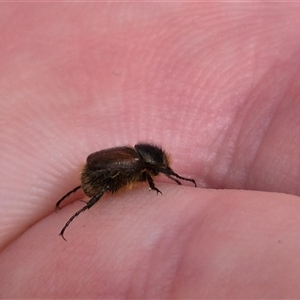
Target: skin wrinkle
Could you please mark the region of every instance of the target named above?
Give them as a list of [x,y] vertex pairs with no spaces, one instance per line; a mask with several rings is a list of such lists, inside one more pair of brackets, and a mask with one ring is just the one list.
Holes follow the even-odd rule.
[[[257,103],[253,100],[248,101],[247,106],[243,109],[244,113],[242,113],[243,117],[240,117],[241,113],[238,109],[236,112],[235,117],[233,117],[232,125],[228,128],[227,133],[223,139],[225,145],[227,140],[232,140],[232,136],[234,136],[237,142],[233,142],[233,145],[240,144],[244,147],[243,142],[239,142],[242,137],[249,144],[249,136],[245,135],[246,127],[248,132],[252,132],[259,133],[259,139],[257,139],[257,133],[254,138],[254,143],[251,143],[252,148],[256,144],[252,151],[251,155],[249,155],[249,147],[248,149],[247,158],[248,162],[244,173],[246,177],[241,181],[242,178],[237,178],[240,183],[239,185],[243,187],[246,183],[248,188],[252,188],[250,184],[247,183],[247,179],[250,174],[254,164],[256,157],[258,157],[261,150],[261,142],[267,134],[268,130],[271,125],[276,114],[280,107],[280,97],[276,104],[271,104],[270,109],[271,113],[268,111],[261,117],[262,112],[260,109],[261,104]],[[255,126],[259,126],[255,119],[251,118],[254,114],[258,120],[265,119],[265,115],[269,117],[267,122],[264,121],[265,125],[257,130],[253,130],[249,131],[248,123],[251,122]],[[236,169],[235,165],[238,161],[231,160],[231,162],[227,169],[230,175],[229,177],[224,175],[224,180],[228,182],[228,179],[236,177]],[[240,150],[237,146],[233,147],[235,153],[231,153],[227,157],[237,158]],[[238,134],[232,135],[232,131],[234,131],[234,128],[240,128]],[[265,76],[267,79],[273,72],[273,70],[269,70]],[[257,94],[257,88],[254,88],[254,94]],[[231,187],[231,185],[224,184],[223,186]],[[237,123],[236,120],[240,119],[241,121]],[[251,116],[250,120],[247,116]],[[228,150],[232,147],[227,147]],[[260,102],[260,99],[256,100]],[[257,106],[257,109],[254,107]],[[240,123],[240,125],[236,125]],[[230,170],[234,170],[233,172]]]
[[[186,244],[184,242],[187,238],[186,236],[181,234],[182,229],[182,225],[180,226],[177,225],[176,228],[180,227],[181,229],[174,230],[174,228],[170,229],[171,230],[165,229],[168,233],[161,236],[160,240],[158,241],[157,246],[152,248],[151,255],[150,263],[153,267],[150,272],[148,272],[147,280],[148,284],[152,282],[156,282],[157,270],[159,264],[160,267],[160,263],[154,263],[157,262],[163,261],[164,275],[162,275],[163,285],[160,285],[160,288],[158,292],[153,293],[150,286],[146,289],[146,293],[149,298],[158,297],[158,295],[165,295],[167,298],[171,293],[173,286],[175,277],[177,273],[176,271],[181,260],[184,250]],[[172,232],[172,236],[170,238],[169,232]],[[143,297],[140,294],[139,297]]]
[[[146,269],[146,273],[147,275],[144,280],[144,289],[141,289],[146,293],[142,294],[136,289],[136,282],[133,281],[134,285],[126,295],[127,298],[156,298],[160,295],[165,295],[166,298],[173,294],[174,287],[176,287],[176,275],[182,261],[190,240],[192,239],[197,226],[204,223],[209,216],[203,218],[201,216],[205,216],[209,207],[207,202],[206,208],[202,211],[200,216],[198,212],[193,212],[188,219],[180,218],[180,214],[185,214],[185,211],[189,209],[188,205],[184,205],[184,207],[176,218],[179,222],[166,223],[166,227],[163,225],[163,231],[160,236],[147,252],[148,259],[140,259],[138,264],[135,269],[141,271],[137,273],[143,273],[142,270]],[[166,271],[161,275],[161,280],[156,279],[158,269],[162,268]],[[148,286],[161,286],[154,293],[153,288],[148,288]],[[150,265],[152,268],[144,268],[144,265]],[[163,261],[163,265],[155,262]]]
[[[174,277],[170,286],[169,294],[170,296],[175,298],[176,297],[176,293],[178,282],[176,281],[182,281],[182,274],[183,276],[183,277],[187,277],[187,271],[181,271],[186,269],[182,266],[185,264],[184,259],[185,256],[186,258],[186,253],[188,253],[188,246],[193,238],[193,234],[197,229],[199,225],[199,221],[194,220],[191,220],[181,227],[181,230],[179,230],[177,236],[185,237],[182,241],[181,245],[180,254],[178,257],[177,261],[176,270],[174,273]],[[204,222],[202,219],[200,222],[203,224]],[[181,274],[181,276],[178,276],[178,274]]]
[[[201,211],[193,213],[191,217],[185,220],[185,222],[177,226],[176,231],[178,232],[175,244],[181,245],[180,250],[180,254],[177,261],[176,275],[173,280],[170,290],[170,297],[176,297],[176,294],[180,296],[180,288],[177,287],[183,285],[190,280],[194,280],[193,278],[195,274],[193,272],[197,262],[187,262],[189,259],[189,255],[187,255],[190,251],[190,245],[198,239],[198,243],[202,244],[202,240],[204,240],[205,235],[210,234],[206,230],[210,219],[214,218],[214,214],[218,213],[218,208],[214,208],[210,204],[210,202],[206,202],[202,207]],[[201,267],[197,272],[197,278],[201,278],[202,274]],[[212,195],[211,202],[213,202],[220,200]],[[187,263],[191,268],[190,275],[187,267]],[[206,293],[202,293],[200,297],[205,297]],[[207,276],[207,274],[203,273],[203,276]],[[188,294],[192,295],[191,290]],[[179,297],[187,297],[183,295]]]
[[[268,112],[269,118],[268,125],[264,128],[264,132],[261,136],[260,140],[262,140],[263,144],[260,143],[260,150],[263,154],[257,152],[253,160],[253,164],[250,165],[248,175],[248,180],[250,175],[253,179],[253,175],[257,169],[257,160],[259,161],[260,156],[264,155],[265,149],[266,148],[265,144],[270,138],[274,138],[274,128],[278,122],[278,118],[280,118],[284,112],[283,107],[287,105],[286,100],[289,93],[288,87],[290,86],[290,83],[295,81],[295,77],[291,74],[287,80],[285,84],[286,88],[280,93],[280,97],[278,97],[277,103],[273,106],[272,113]],[[247,181],[247,188],[252,188],[259,178],[257,178],[253,183],[252,179]],[[275,136],[278,140],[281,132],[277,131]],[[268,73],[267,77],[272,75],[273,71],[272,68]],[[295,68],[298,74],[297,65]],[[265,177],[260,178],[264,181]],[[280,139],[279,143],[283,143]],[[292,102],[294,100],[288,99]],[[285,65],[285,63],[282,64]],[[275,150],[276,152],[276,147]],[[281,163],[283,162],[278,162]]]
[[[197,285],[201,286],[201,280],[202,276],[211,276],[205,272],[206,266],[204,261],[200,261],[200,268],[196,270],[197,261],[194,261],[195,257],[191,255],[191,247],[188,246],[192,244],[197,244],[197,252],[200,244],[204,251],[207,245],[203,244],[206,235],[210,235],[209,228],[207,228],[207,224],[209,224],[209,220],[219,213],[219,208],[208,205],[203,208],[199,214],[195,215],[184,224],[181,226],[181,230],[178,230],[178,236],[182,237],[180,244],[182,245],[180,259],[178,262],[176,276],[173,282],[170,292],[170,296],[175,298],[176,296],[180,298],[192,297],[193,293],[188,287],[188,293],[180,295],[180,287],[185,285],[190,282],[194,282],[197,277]],[[209,291],[204,288],[201,294],[201,298],[209,297]],[[219,199],[212,197],[211,202],[218,201]]]
[[269,129],[274,119],[275,113],[276,115],[276,110],[273,110],[273,112],[271,116],[270,116],[266,125],[264,128],[263,132],[261,133],[259,137],[259,141],[256,141],[256,145],[257,144],[254,151],[253,152],[251,162],[248,166],[248,171],[245,178],[244,185],[249,189],[253,188],[251,182],[250,177],[254,174],[253,170],[255,166],[255,163],[260,154],[263,150],[262,149],[263,145],[262,145],[264,137],[266,137],[268,133],[268,129]]
[[[255,137],[252,137],[253,143],[251,143],[252,149],[248,148],[247,155],[247,165],[242,167],[246,169],[244,173],[243,171],[244,177],[239,185],[243,186],[247,186],[248,178],[249,174],[251,174],[251,168],[253,165],[261,150],[262,142],[267,133],[268,129],[271,125],[275,114],[275,108],[271,114],[268,111],[268,120],[263,122],[264,126],[263,127],[259,126],[259,130],[255,130],[251,129],[249,130],[248,122],[245,122],[245,118],[250,115],[251,117],[254,113],[245,112],[244,117],[241,122],[240,129],[247,128],[248,134],[246,134],[240,130],[237,140],[239,141],[242,139],[249,143],[250,137],[253,132],[258,132],[260,135],[255,134]],[[259,122],[254,122],[250,125],[254,125],[254,128],[257,127]],[[238,153],[232,156],[239,158]],[[236,143],[243,145],[243,141],[239,142]],[[228,170],[237,169],[233,167]],[[238,147],[236,147],[237,152],[238,152]],[[235,161],[232,165],[237,163]],[[258,118],[262,120],[262,117]],[[239,177],[238,180],[242,180]],[[253,111],[253,106],[251,107]],[[250,154],[249,152],[250,149]]]

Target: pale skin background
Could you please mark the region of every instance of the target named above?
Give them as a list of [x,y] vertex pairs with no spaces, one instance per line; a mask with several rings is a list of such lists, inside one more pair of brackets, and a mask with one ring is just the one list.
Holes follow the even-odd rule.
[[[285,3],[142,3],[42,3],[2,4],[0,11],[1,52],[0,85],[0,199],[1,203],[0,218],[0,297],[39,298],[71,297],[100,298],[300,298],[300,161],[299,157],[300,105],[300,5]],[[63,209],[55,213],[54,204],[65,193],[79,184],[79,173],[87,155],[100,149],[134,143],[140,141],[156,142],[172,154],[174,170],[183,176],[196,178],[198,189],[187,183],[180,187],[162,176],[154,180],[163,195],[148,191],[148,184],[142,184],[126,193],[105,197],[90,210],[79,216],[65,232],[67,243],[58,234],[69,217],[84,204],[82,191],[73,195]]]

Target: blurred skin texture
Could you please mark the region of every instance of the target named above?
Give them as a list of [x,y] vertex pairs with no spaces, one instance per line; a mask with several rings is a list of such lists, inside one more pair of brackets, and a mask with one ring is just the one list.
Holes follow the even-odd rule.
[[[0,11],[1,52],[0,61],[0,202],[0,298],[228,298],[300,298],[300,292],[300,184],[299,134],[300,128],[300,6],[296,3],[2,3]],[[65,232],[67,243],[58,234],[69,217],[84,205],[80,200],[87,200],[81,190],[71,196],[62,210],[54,211],[56,200],[79,184],[79,174],[87,155],[97,150],[123,145],[133,145],[138,141],[158,143],[172,156],[172,167],[179,175],[196,178],[198,189],[187,182],[181,187],[162,176],[155,179],[156,186],[164,193],[158,196],[144,184],[138,185],[128,192],[105,196],[90,210],[77,217]]]

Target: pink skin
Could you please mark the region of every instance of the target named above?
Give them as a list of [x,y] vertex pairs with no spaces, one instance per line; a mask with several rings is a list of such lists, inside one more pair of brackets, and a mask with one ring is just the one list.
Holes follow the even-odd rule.
[[[0,16],[1,38],[0,163],[1,167],[0,254],[0,298],[73,298],[293,298],[300,298],[300,200],[300,161],[299,157],[300,129],[300,8],[298,4],[278,3],[172,3],[43,3],[1,4]],[[66,243],[58,234],[69,217],[85,204],[78,201],[54,213],[55,202],[64,194],[79,184],[78,175],[87,155],[100,149],[127,144],[132,145],[139,141],[157,142],[172,154],[172,168],[181,175],[196,178],[199,189],[186,182],[181,187],[162,176],[155,179],[156,186],[164,193],[148,192],[147,184],[140,184],[130,191],[113,196],[107,195],[90,210],[80,215],[65,232]],[[78,191],[66,203],[84,198],[82,191]]]

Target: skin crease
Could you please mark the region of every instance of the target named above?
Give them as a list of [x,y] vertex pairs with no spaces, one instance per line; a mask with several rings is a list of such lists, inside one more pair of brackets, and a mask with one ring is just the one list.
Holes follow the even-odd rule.
[[[0,220],[0,298],[290,298],[300,298],[300,246],[299,155],[300,105],[299,90],[300,6],[295,3],[251,3],[13,3],[2,3],[0,13],[1,42],[0,158],[0,199],[1,203]],[[100,149],[128,144],[133,145],[139,141],[155,142],[172,155],[172,168],[180,175],[196,178],[198,189],[186,182],[180,187],[162,176],[154,180],[163,195],[148,191],[148,184],[140,184],[129,191],[112,196],[108,194],[90,210],[77,217],[65,232],[66,243],[58,234],[68,218],[85,204],[77,201],[54,213],[54,205],[59,198],[78,184],[79,173],[87,155]],[[65,203],[85,198],[80,190]]]

